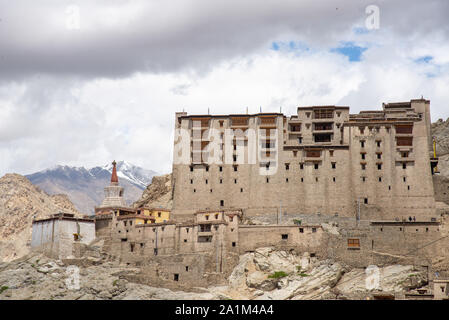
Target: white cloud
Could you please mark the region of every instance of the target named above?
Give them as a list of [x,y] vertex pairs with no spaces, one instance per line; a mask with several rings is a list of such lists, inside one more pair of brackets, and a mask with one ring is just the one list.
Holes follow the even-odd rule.
[[[301,2],[297,1],[273,2],[222,2],[218,8],[205,1],[195,10],[191,2],[153,2],[150,7],[144,2],[114,2],[109,9],[84,1],[62,2],[56,7],[42,6],[30,20],[21,24],[11,18],[17,16],[18,9],[11,5],[11,11],[2,10],[0,25],[7,23],[15,37],[7,37],[0,27],[0,45],[8,50],[0,55],[0,66],[5,66],[5,60],[10,62],[0,77],[0,175],[12,171],[27,174],[58,164],[93,166],[121,159],[161,172],[170,172],[173,140],[174,113],[183,109],[189,113],[230,113],[259,112],[260,105],[266,111],[279,111],[280,106],[285,114],[294,114],[298,105],[349,105],[353,113],[365,109],[380,109],[382,102],[405,101],[423,96],[431,101],[433,119],[449,117],[449,110],[446,106],[449,96],[449,48],[446,43],[448,24],[441,13],[447,6],[446,2],[432,1],[427,7],[421,2],[409,9],[405,1],[377,2],[381,10],[381,29],[366,33],[353,33],[354,28],[363,26],[367,1],[354,5],[355,1]],[[57,14],[69,4],[79,4],[82,14],[80,34],[67,38],[68,30],[58,29],[64,17]],[[350,41],[367,48],[360,62],[351,63],[344,55],[329,51],[340,43]],[[305,46],[299,50],[274,51],[270,49],[273,41],[295,41]],[[433,57],[428,63],[416,63],[415,60],[426,56]],[[423,23],[409,24],[419,17]],[[43,27],[30,33],[40,23]]]

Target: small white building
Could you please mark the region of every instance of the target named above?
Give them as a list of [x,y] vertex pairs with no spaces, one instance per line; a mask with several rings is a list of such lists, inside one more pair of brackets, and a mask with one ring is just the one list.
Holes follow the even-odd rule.
[[73,257],[77,255],[75,250],[79,250],[79,244],[89,245],[95,238],[95,223],[94,219],[86,218],[78,218],[69,213],[59,213],[45,219],[34,220],[32,226],[32,233],[31,248],[34,250],[40,250],[54,257],[61,259]]

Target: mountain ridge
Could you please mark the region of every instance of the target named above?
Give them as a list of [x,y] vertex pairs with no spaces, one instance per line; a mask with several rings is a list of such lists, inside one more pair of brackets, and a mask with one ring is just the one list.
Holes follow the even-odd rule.
[[[51,195],[56,194],[66,194],[75,205],[79,211],[88,214],[93,214],[94,207],[100,205],[104,197],[104,187],[109,185],[112,171],[112,164],[108,164],[91,168],[79,167],[75,167],[64,165],[57,165],[52,167],[26,176],[32,183]],[[130,205],[140,197],[142,193],[151,182],[153,177],[157,174],[155,171],[145,169],[134,165],[125,161],[117,161],[117,171],[120,185],[124,187],[125,191],[124,195],[126,202]]]

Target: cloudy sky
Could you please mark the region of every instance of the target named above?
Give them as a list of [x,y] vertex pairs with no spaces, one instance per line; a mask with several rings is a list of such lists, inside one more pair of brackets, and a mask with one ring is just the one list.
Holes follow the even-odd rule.
[[171,166],[175,112],[184,110],[189,113],[210,113],[258,112],[260,107],[265,112],[282,110],[287,115],[293,114],[298,106],[327,104],[350,105],[352,114],[367,109],[380,109],[382,102],[406,101],[423,96],[431,101],[432,119],[449,118],[449,0],[388,0],[383,1],[343,0],[238,0],[217,1],[207,0],[96,0],[44,0],[38,1],[0,0],[0,176],[9,172],[27,174],[60,164],[89,167],[106,164],[114,159],[123,160],[163,173],[170,172]]

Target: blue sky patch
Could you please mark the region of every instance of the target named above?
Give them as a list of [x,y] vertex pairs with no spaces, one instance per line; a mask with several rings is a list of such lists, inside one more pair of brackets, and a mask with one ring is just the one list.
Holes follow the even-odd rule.
[[305,44],[301,42],[297,41],[274,41],[273,43],[272,41],[271,49],[275,51],[286,51],[290,52],[301,51],[308,51],[309,47]]
[[362,56],[363,52],[367,50],[368,48],[355,45],[353,42],[343,42],[341,46],[336,48],[333,48],[329,51],[338,53],[347,56],[350,62],[353,62],[360,61]]
[[424,56],[419,58],[415,60],[413,60],[417,63],[428,63],[434,58],[431,56]]

